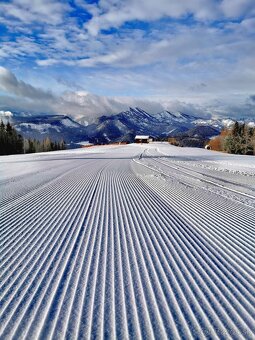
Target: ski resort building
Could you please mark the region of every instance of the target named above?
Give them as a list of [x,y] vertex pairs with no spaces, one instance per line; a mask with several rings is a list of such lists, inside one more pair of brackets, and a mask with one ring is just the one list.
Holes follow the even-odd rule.
[[137,135],[135,138],[135,143],[148,143],[153,141],[153,138],[149,136],[143,135]]

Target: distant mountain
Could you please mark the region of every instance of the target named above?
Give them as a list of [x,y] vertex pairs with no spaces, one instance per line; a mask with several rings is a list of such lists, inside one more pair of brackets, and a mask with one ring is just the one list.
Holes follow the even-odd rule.
[[171,112],[166,110],[153,115],[150,114],[140,108],[135,107],[111,116],[102,116],[93,124],[86,127],[86,132],[89,139],[95,142],[100,142],[104,143],[113,142],[126,141],[133,142],[136,134],[143,135],[149,135],[158,138],[181,136],[191,137],[207,139],[218,134],[223,127],[228,127],[234,124],[234,120],[228,119],[206,119],[192,115],[180,112]]
[[187,137],[204,138],[209,138],[213,136],[215,136],[219,134],[220,130],[219,128],[213,126],[201,125],[195,125],[197,126],[193,127],[187,131],[178,134],[177,136]]
[[8,121],[13,125],[17,131],[27,138],[34,138],[40,140],[50,136],[52,140],[57,141],[64,139],[66,143],[74,143],[86,140],[86,135],[85,126],[78,123],[69,117],[65,115],[43,115],[35,116],[23,113],[14,113],[6,117],[0,116],[5,122]]
[[179,145],[181,146],[190,147],[203,147],[210,138],[219,134],[220,130],[219,128],[205,125],[197,125],[186,131],[178,134],[175,138]]
[[155,115],[154,116],[139,108],[129,108],[129,110],[121,112],[118,114],[111,116],[102,116],[93,124],[87,127],[88,136],[95,141],[106,142],[112,141],[116,142],[121,141],[133,141],[136,134],[143,134],[150,135],[154,137],[164,137],[186,131],[193,126],[192,121],[193,120],[198,118],[181,113],[176,114],[166,111],[161,112]]
[[177,112],[173,113],[169,111],[165,110],[161,112],[154,115],[158,120],[163,121],[170,123],[174,123],[188,124],[188,126],[193,119],[193,121],[198,119],[200,119],[199,118],[192,115],[184,114],[186,113]]
[[115,141],[113,142],[124,141],[133,141],[136,134],[149,134],[155,136],[161,135],[161,131],[157,124],[159,124],[158,120],[144,110],[137,108],[131,108],[127,111],[123,111],[116,115],[108,116],[103,116],[99,118],[95,123],[86,127],[89,138],[95,141],[106,142]]
[[176,112],[174,113],[166,110],[156,114],[154,117],[158,118],[157,119],[165,124],[167,123],[167,128],[165,132],[164,130],[164,135],[169,136],[174,136],[178,134],[188,130],[194,126],[194,121],[195,121],[200,118],[180,112]]
[[[41,115],[35,116],[25,113],[11,113],[8,111],[4,117],[0,112],[0,118],[4,118],[4,120],[9,120],[22,135],[28,138],[44,139],[48,134],[52,139],[57,141],[63,138],[66,142],[72,146],[76,143],[87,141],[94,143],[105,143],[126,141],[133,142],[135,135],[149,135],[156,138],[177,137],[184,138],[207,139],[218,134],[221,129],[225,126],[229,127],[235,122],[230,119],[206,119],[180,112],[171,112],[166,110],[153,115],[148,113],[142,109],[135,107],[111,116],[102,116],[97,119],[95,123],[85,126],[77,122],[65,115]],[[255,124],[254,121],[249,124]]]

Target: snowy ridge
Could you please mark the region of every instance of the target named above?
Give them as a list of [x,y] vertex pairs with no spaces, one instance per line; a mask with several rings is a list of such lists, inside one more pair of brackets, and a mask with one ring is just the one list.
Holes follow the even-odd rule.
[[64,115],[43,115],[37,116],[29,115],[25,115],[14,113],[9,120],[14,126],[16,130],[20,133],[26,138],[35,138],[40,140],[46,137],[46,135],[52,139],[58,141],[64,139],[67,143],[74,142],[78,142],[87,139],[86,132],[86,127],[76,122],[69,117]]
[[[255,339],[255,260],[254,256],[255,212],[255,159],[249,156],[243,168],[249,176],[238,173],[229,173],[219,170],[220,165],[229,170],[239,162],[240,158],[208,151],[178,148],[163,144],[155,143],[145,146],[135,145],[116,147],[101,147],[87,150],[56,152],[45,154],[4,157],[0,159],[1,171],[6,171],[4,180],[1,184],[2,201],[0,219],[0,339],[85,339],[89,338],[178,339]],[[19,177],[20,169],[28,169],[30,164],[29,180],[24,187],[19,185],[25,180],[25,172]]]
[[22,123],[18,125],[20,126],[15,127],[17,128],[15,129],[20,132],[24,128],[30,130],[36,130],[43,134],[49,133],[49,129],[54,129],[58,132],[60,132],[60,130],[58,126],[45,123],[38,124],[30,123]]
[[[171,112],[166,110],[152,115],[137,107],[133,108],[131,107],[127,110],[114,115],[105,115],[98,118],[91,124],[83,120],[78,123],[69,117],[64,115],[44,115],[36,116],[26,113],[15,113],[0,111],[0,117],[5,122],[10,121],[21,134],[27,138],[32,138],[41,139],[48,135],[53,140],[59,140],[63,139],[72,146],[81,141],[86,140],[96,144],[112,142],[133,142],[136,134],[149,135],[153,137],[179,137],[191,132],[195,128],[199,131],[207,131],[207,135],[199,136],[206,139],[219,134],[220,130],[224,127],[228,128],[235,123],[230,119],[207,119],[201,118],[182,112]],[[250,127],[254,126],[255,122],[248,120],[246,122]]]
[[172,112],[165,110],[161,112],[154,115],[158,120],[165,120],[165,121],[170,123],[174,122],[181,123],[191,123],[192,120],[195,120],[199,118],[194,116],[190,115],[180,112]]

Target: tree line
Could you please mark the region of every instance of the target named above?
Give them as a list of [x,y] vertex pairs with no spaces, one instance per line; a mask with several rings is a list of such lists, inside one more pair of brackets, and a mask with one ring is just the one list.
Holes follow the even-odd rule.
[[23,136],[17,132],[13,126],[9,122],[5,125],[2,120],[0,123],[0,155],[5,155],[27,153],[45,152],[49,151],[62,150],[66,149],[65,141],[61,140],[60,142],[53,141],[48,137],[47,137],[41,141],[34,139],[29,139],[23,138]]
[[212,139],[209,143],[212,150],[223,151],[233,154],[255,155],[255,127],[252,127],[244,123],[235,122],[233,126],[229,129],[223,129],[220,134],[220,135]]

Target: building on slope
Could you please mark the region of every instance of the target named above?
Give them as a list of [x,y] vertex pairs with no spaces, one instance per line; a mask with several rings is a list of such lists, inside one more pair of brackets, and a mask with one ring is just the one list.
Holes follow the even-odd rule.
[[152,142],[153,140],[154,139],[150,136],[146,135],[136,135],[135,138],[135,143],[140,143],[140,144]]

